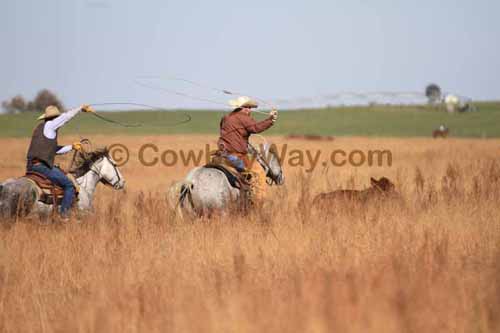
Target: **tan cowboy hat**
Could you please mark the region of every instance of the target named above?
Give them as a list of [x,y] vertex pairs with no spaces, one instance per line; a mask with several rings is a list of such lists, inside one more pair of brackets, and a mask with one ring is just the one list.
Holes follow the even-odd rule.
[[254,100],[249,97],[245,96],[241,96],[236,99],[230,100],[228,104],[235,108],[244,108],[242,107],[249,108],[256,108],[258,107],[258,103]]
[[44,114],[42,116],[38,117],[38,120],[41,120],[53,118],[58,116],[62,114],[61,113],[57,107],[52,105],[53,106],[48,106],[45,110]]

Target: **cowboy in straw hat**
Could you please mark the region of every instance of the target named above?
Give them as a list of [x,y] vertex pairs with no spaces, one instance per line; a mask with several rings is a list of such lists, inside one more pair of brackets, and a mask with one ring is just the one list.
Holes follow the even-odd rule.
[[53,183],[63,188],[64,194],[60,209],[60,213],[63,218],[67,218],[72,205],[75,192],[73,184],[67,176],[57,167],[54,164],[55,155],[60,154],[65,154],[73,150],[81,150],[81,144],[78,142],[71,145],[62,146],[58,145],[58,130],[76,116],[80,111],[85,112],[95,112],[89,105],[84,105],[80,107],[63,113],[55,106],[48,106],[43,115],[37,118],[44,121],[35,127],[27,155],[27,171],[40,173],[45,176]]
[[250,184],[252,195],[257,201],[264,197],[266,175],[258,163],[252,163],[248,156],[248,152],[249,138],[251,134],[260,133],[270,128],[276,122],[278,115],[277,110],[272,110],[269,117],[262,121],[258,122],[250,116],[253,109],[258,107],[258,103],[254,100],[246,96],[242,96],[228,102],[234,109],[232,112],[222,118],[220,125],[220,136],[218,143],[220,155],[224,157],[239,172],[249,172],[251,179]]

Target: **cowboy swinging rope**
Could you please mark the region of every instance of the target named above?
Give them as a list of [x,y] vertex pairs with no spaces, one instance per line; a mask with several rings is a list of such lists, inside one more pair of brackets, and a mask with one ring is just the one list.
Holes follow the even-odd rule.
[[[228,105],[224,103],[210,99],[195,96],[173,90],[151,85],[138,81],[142,79],[160,79],[177,81],[181,81],[195,86],[227,95],[237,96],[248,95],[243,93],[231,91],[227,89],[222,89],[200,83],[195,81],[177,77],[144,76],[142,77],[138,77],[133,81],[139,85],[151,89],[195,100],[207,102],[217,105],[227,107]],[[265,159],[253,145],[249,143],[249,146],[255,155],[257,159],[262,161],[268,169],[270,167]],[[249,95],[249,96],[265,105],[269,106],[272,111],[277,108],[265,100]],[[265,144],[267,144],[267,140],[262,134],[253,134],[253,135],[261,138]],[[260,111],[253,109],[252,111],[269,116],[269,112]],[[272,186],[272,181],[271,184],[267,183]]]
[[[141,82],[141,80],[157,80],[159,79],[185,82],[191,85],[214,91],[226,95],[241,96],[245,94],[228,90],[229,89],[222,89],[211,86],[206,85],[195,81],[177,77],[144,76],[135,78],[134,83],[138,85],[149,89],[154,90],[173,95],[179,96],[190,99],[209,103],[220,106],[224,106],[226,108],[229,104],[207,98],[200,97],[170,89]],[[270,107],[271,110],[275,110],[276,108],[268,102],[260,98],[252,97],[254,99]],[[269,117],[269,112],[260,111],[253,109],[252,112],[263,114]]]
[[[195,100],[207,102],[218,105],[221,105],[227,108],[227,104],[207,98],[203,98],[191,95],[173,90],[147,84],[139,81],[141,79],[164,79],[178,81],[182,81],[198,87],[215,91],[226,95],[241,96],[246,94],[231,91],[226,89],[222,89],[209,86],[190,80],[182,78],[170,77],[148,76],[150,77],[138,77],[134,82],[139,85],[147,88]],[[267,161],[253,145],[249,143],[249,149],[256,158],[268,169],[271,169]],[[270,106],[271,110],[277,109],[266,101],[251,95],[254,99],[266,105]],[[252,110],[254,112],[269,115],[269,113],[264,111]],[[263,135],[255,134],[261,138],[267,145],[267,141]],[[273,181],[267,183],[272,186]]]
[[[247,95],[245,94],[236,92],[226,89],[222,89],[214,87],[199,83],[198,82],[182,78],[174,77],[148,76],[144,76],[138,77],[133,82],[138,85],[146,88],[163,92],[170,94],[175,95],[194,100],[211,103],[215,105],[227,107],[227,103],[225,103],[208,98],[200,97],[155,85],[149,83],[145,83],[140,80],[162,80],[179,81],[183,82],[202,88],[220,93],[226,95],[238,96],[239,95]],[[276,108],[270,104],[270,103],[260,98],[254,97],[256,96],[248,95],[251,97],[265,105],[269,106],[272,110]],[[269,112],[254,110],[252,111],[260,114],[269,115]]]

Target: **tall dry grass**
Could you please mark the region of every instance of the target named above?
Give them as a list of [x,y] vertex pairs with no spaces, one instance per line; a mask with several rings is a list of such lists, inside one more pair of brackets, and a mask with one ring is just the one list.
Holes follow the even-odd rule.
[[[170,179],[180,178],[186,170],[180,169],[168,174],[165,170],[145,169],[136,164],[125,166],[124,173],[130,186],[125,194],[99,189],[95,213],[78,224],[42,225],[32,221],[2,222],[0,235],[0,332],[110,331],[139,332],[177,331],[250,332],[496,332],[500,330],[500,228],[498,199],[500,194],[500,161],[493,159],[498,142],[469,140],[445,141],[371,139],[353,138],[334,143],[348,147],[389,146],[394,152],[395,165],[391,168],[323,169],[309,175],[298,169],[287,169],[287,186],[270,191],[273,197],[262,210],[246,216],[223,216],[211,220],[179,221],[169,210],[162,192]],[[387,176],[395,181],[404,201],[378,202],[350,209],[335,207],[328,211],[311,210],[311,200],[318,192],[342,186],[362,188],[371,176]],[[184,138],[155,138],[162,141],[188,146]],[[147,175],[164,176],[165,180],[156,185]],[[297,142],[300,147],[313,147],[317,143]]]

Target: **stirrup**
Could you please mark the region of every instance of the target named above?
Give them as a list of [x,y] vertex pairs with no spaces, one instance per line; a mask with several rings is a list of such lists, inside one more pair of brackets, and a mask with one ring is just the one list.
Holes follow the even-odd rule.
[[240,173],[243,179],[248,183],[250,183],[254,177],[253,172],[249,171],[244,171]]

